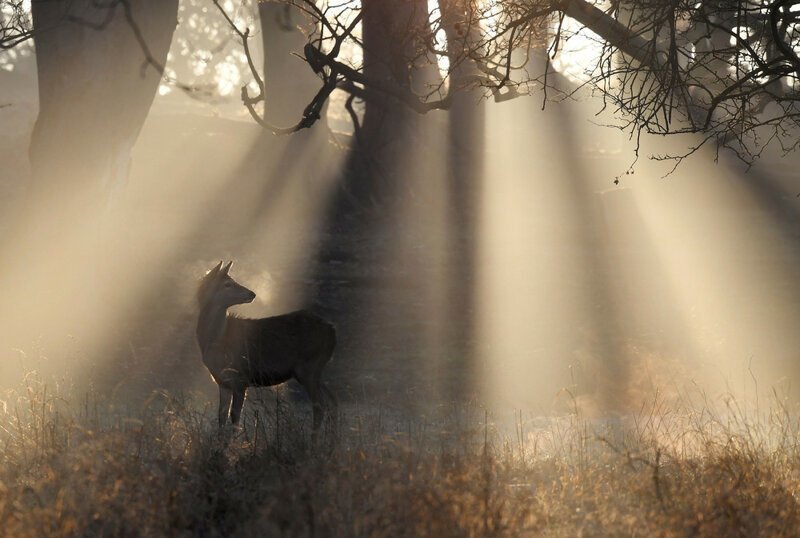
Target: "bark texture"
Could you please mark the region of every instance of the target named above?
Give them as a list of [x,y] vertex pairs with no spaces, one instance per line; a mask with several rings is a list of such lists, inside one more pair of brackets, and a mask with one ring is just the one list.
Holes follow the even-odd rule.
[[30,155],[33,173],[32,195],[62,202],[72,200],[80,206],[100,204],[125,186],[127,179],[131,151],[154,99],[177,21],[178,0],[131,0],[110,3],[85,0],[66,2],[34,0],[32,4],[39,86],[40,110],[31,140]]

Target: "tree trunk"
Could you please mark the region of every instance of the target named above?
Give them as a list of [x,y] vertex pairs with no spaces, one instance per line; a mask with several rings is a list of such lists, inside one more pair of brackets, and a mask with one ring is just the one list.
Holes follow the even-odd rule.
[[[306,32],[312,29],[309,22],[298,8],[282,2],[268,1],[259,4],[259,13],[261,24],[264,59],[265,104],[264,119],[276,126],[287,127],[295,124],[302,118],[305,107],[312,101],[322,84],[321,80],[315,75],[303,59],[303,48],[307,42]],[[327,123],[324,110],[322,116],[312,129],[324,131]]]
[[455,400],[465,392],[472,392],[475,372],[475,331],[477,238],[480,227],[480,190],[483,177],[485,133],[485,112],[480,89],[470,89],[470,79],[479,74],[477,67],[467,56],[467,51],[477,39],[474,23],[477,19],[476,7],[471,0],[452,0],[440,3],[450,59],[450,92],[454,98],[449,112],[448,161],[449,222],[452,245],[450,265],[452,273],[447,298],[451,333],[449,337],[462,364],[454,365],[451,371],[462,372],[462,378],[449,380],[449,386],[443,387]]
[[[100,331],[95,328],[103,317],[96,306],[109,303],[100,275],[111,281],[116,277],[106,270],[99,239],[104,229],[98,218],[114,193],[123,189],[127,180],[131,152],[154,98],[177,20],[178,0],[131,0],[116,2],[34,0],[31,4],[35,34],[40,107],[30,146],[32,175],[26,204],[3,244],[3,253],[16,262],[4,273],[0,288],[10,290],[3,298],[0,322],[10,338],[1,340],[19,342],[20,347],[46,333],[57,348],[66,334],[98,339]],[[114,289],[123,288],[115,280]]]
[[[363,204],[370,205],[375,202],[385,202],[396,194],[398,179],[398,167],[407,153],[416,119],[416,114],[394,98],[367,86],[365,90],[365,110],[362,125],[357,133],[356,150],[346,188],[351,196]],[[411,30],[415,19],[415,11],[427,5],[417,0],[401,0],[389,2],[382,0],[362,0],[363,71],[367,78],[391,86],[410,88],[412,72],[410,60],[412,54],[413,38]]]
[[154,98],[161,76],[158,66],[164,65],[177,21],[178,0],[134,0],[109,4],[86,0],[67,2],[35,0],[32,4],[39,84],[40,110],[31,141],[30,154],[33,173],[32,194],[39,200],[58,200],[60,205],[71,201],[80,208],[97,207],[126,185],[130,154]]

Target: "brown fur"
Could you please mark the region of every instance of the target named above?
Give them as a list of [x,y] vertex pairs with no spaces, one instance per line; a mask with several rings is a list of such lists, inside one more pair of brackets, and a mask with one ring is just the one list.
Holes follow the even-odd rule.
[[233,424],[238,423],[248,387],[277,385],[293,378],[305,388],[312,402],[315,437],[329,406],[335,408],[336,400],[321,380],[321,373],[326,363],[331,359],[336,343],[336,332],[332,324],[310,311],[301,310],[277,316],[258,319],[239,318],[226,312],[233,305],[252,302],[256,294],[234,281],[228,274],[232,262],[223,266],[221,261],[200,281],[197,294],[200,310],[196,332],[204,363],[219,387],[220,399],[218,418],[220,427],[225,425],[229,416]]

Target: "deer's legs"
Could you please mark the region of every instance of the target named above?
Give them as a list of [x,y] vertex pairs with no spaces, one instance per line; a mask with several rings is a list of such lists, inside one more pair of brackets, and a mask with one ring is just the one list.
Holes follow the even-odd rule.
[[327,410],[326,414],[330,414],[332,421],[332,425],[334,434],[338,433],[338,400],[328,387],[322,383],[320,383],[320,389],[327,401],[326,404]]
[[321,425],[325,415],[325,411],[321,397],[321,394],[318,383],[311,383],[312,388],[308,391],[311,398],[313,415],[313,429],[315,436]]
[[231,404],[232,394],[231,390],[222,386],[219,386],[219,400],[218,419],[220,428],[224,427],[227,421]]
[[246,388],[239,389],[235,389],[233,392],[233,401],[231,411],[231,420],[234,425],[238,424],[246,394]]
[[297,378],[300,383],[305,389],[311,400],[312,405],[313,419],[312,444],[316,444],[317,434],[323,420],[325,412],[320,395],[321,397],[320,385],[317,376],[312,375]]
[[338,409],[338,400],[329,388],[324,384],[320,382],[320,390],[324,396],[327,401],[326,405],[329,409],[335,413]]
[[338,411],[338,400],[332,392],[324,383],[320,383],[319,388],[326,401],[327,413],[330,413],[335,416]]

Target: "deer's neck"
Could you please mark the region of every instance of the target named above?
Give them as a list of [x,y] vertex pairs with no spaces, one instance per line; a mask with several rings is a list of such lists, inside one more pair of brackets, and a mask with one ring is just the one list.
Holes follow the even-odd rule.
[[215,344],[221,342],[227,323],[227,308],[213,307],[202,308],[199,317],[196,332],[197,337],[202,353],[204,357]]

